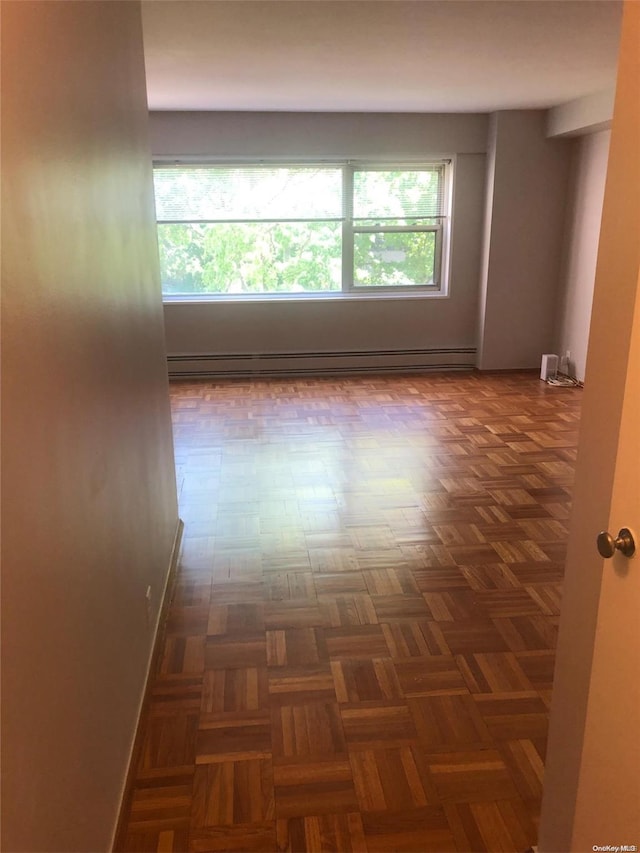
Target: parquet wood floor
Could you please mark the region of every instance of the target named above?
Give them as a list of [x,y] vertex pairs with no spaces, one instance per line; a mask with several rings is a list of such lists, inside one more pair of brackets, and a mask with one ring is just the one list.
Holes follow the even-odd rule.
[[459,374],[401,377],[173,383],[172,394],[181,513],[186,525],[182,557],[159,668],[154,684],[130,811],[126,851],[525,851],[536,839],[581,391],[547,387],[529,373],[500,375]]

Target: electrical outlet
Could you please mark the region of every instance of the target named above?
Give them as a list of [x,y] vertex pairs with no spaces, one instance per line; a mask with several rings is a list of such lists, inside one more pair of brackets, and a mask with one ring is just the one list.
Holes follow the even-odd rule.
[[151,613],[152,593],[151,586],[148,586],[146,592],[145,596],[146,606],[146,616],[147,626],[149,626],[151,622]]

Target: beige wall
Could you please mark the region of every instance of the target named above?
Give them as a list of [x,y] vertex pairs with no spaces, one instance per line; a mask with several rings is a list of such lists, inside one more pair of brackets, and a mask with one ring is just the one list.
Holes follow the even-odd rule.
[[[364,368],[366,358],[347,356],[332,359],[250,360],[251,355],[298,353],[370,353],[369,367],[476,364],[484,370],[538,367],[541,355],[553,347],[560,281],[566,190],[571,142],[547,138],[545,111],[507,111],[492,115],[469,115],[222,113],[152,113],[151,118],[152,152],[157,159],[343,157],[357,159],[453,157],[455,170],[450,288],[447,298],[400,299],[375,298],[269,301],[223,301],[195,304],[165,304],[165,323],[171,371],[197,374],[273,370],[283,371]],[[401,359],[381,353],[412,351]],[[245,355],[244,361],[225,356]]]
[[493,114],[491,120],[486,208],[491,211],[490,222],[485,230],[484,261],[481,270],[481,298],[478,366],[482,369],[532,368],[540,365],[541,355],[551,350],[561,265],[561,253],[569,153],[568,142],[546,139],[546,116],[544,111],[506,111]]
[[[2,513],[2,849],[8,851],[100,851],[110,847],[177,521],[177,513],[152,196],[139,3],[131,2],[11,2],[2,4],[2,242],[3,253],[2,376],[3,386]],[[151,615],[147,620],[145,597],[147,586],[152,590]]]
[[[477,265],[479,261],[484,170],[484,155],[462,155],[457,159],[453,225],[450,294],[448,298],[412,299],[372,299],[366,298],[270,301],[221,302],[193,304],[164,304],[168,354],[219,354],[380,351],[435,349],[457,350],[470,348],[473,352],[459,355],[461,360],[474,364],[475,314],[477,302]],[[240,369],[231,359],[226,363],[188,362],[188,369]],[[449,364],[457,354],[446,351],[433,357]],[[332,367],[354,364],[354,358],[346,357]],[[298,370],[300,361],[287,363],[287,370]],[[170,362],[171,371],[181,369],[182,363]],[[385,364],[384,357],[377,357],[376,364]],[[322,365],[322,359],[314,359],[313,366]]]
[[547,113],[547,133],[548,137],[571,136],[578,136],[603,130],[610,129],[613,109],[615,91],[613,86],[606,90],[586,95],[549,109]]
[[[251,157],[308,158],[317,157],[385,159],[455,157],[450,288],[448,298],[338,298],[316,300],[254,301],[165,305],[165,323],[171,372],[252,371],[258,363],[218,358],[222,355],[285,353],[376,353],[369,358],[342,356],[329,362],[323,359],[262,361],[259,369],[292,372],[302,369],[347,369],[351,366],[375,369],[392,365],[473,364],[475,360],[477,294],[481,239],[487,117],[474,115],[171,113],[151,113],[152,149],[156,157]],[[380,353],[411,350],[414,354],[398,357]],[[187,362],[170,359],[179,354],[196,356]],[[416,350],[439,352],[416,355]]]
[[453,153],[485,153],[488,116],[477,114],[340,113],[216,112],[151,112],[150,117],[150,141],[154,157],[211,157],[236,159],[268,157],[283,158],[406,158],[447,156]]
[[595,274],[610,137],[610,131],[602,131],[579,138],[573,142],[571,170],[565,230],[564,263],[561,286],[555,345],[553,351],[561,355],[570,350],[570,373],[580,380],[584,380],[587,348]]

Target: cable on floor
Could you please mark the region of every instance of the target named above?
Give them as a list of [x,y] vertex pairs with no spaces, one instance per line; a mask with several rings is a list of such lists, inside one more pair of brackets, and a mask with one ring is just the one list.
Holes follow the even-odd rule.
[[565,374],[558,373],[555,377],[549,377],[546,381],[547,384],[558,387],[584,387],[584,383],[576,379]]

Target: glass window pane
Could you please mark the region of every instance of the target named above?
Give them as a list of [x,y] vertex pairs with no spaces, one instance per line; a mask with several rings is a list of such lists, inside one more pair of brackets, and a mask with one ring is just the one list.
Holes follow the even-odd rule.
[[187,294],[214,294],[293,293],[341,291],[341,224],[337,222],[305,223],[164,224],[158,224],[158,231],[163,291],[166,295]]
[[435,278],[436,232],[386,232],[384,233],[354,233],[354,286],[381,287],[434,285]]
[[301,219],[342,219],[342,170],[338,168],[311,167],[299,168],[253,166],[255,167],[188,167],[154,168],[154,179],[157,220],[162,221],[211,221]]
[[399,219],[417,220],[444,214],[443,187],[443,166],[433,166],[428,168],[405,170],[364,170],[354,172],[354,189],[353,211],[354,219],[379,221]]

